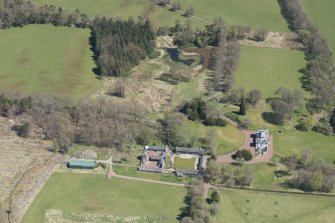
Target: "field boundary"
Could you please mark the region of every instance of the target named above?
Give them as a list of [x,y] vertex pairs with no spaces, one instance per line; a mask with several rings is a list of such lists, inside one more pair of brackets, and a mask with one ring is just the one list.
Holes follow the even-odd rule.
[[262,189],[251,188],[243,187],[224,186],[216,186],[212,185],[216,188],[221,190],[224,189],[243,190],[253,191],[258,192],[272,193],[283,194],[288,194],[297,195],[310,196],[329,197],[333,198],[335,195],[334,193],[327,194],[325,193],[318,193],[304,192],[286,191],[280,190]]

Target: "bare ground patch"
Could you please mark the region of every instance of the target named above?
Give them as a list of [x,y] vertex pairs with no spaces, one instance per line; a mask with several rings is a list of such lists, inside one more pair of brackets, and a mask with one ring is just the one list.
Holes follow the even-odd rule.
[[275,32],[269,32],[265,40],[259,42],[252,40],[249,39],[239,40],[239,43],[242,45],[256,47],[268,48],[289,49],[302,49],[304,48],[302,44],[297,41],[297,36],[295,33]]
[[10,130],[13,123],[4,118],[0,118],[0,147],[1,151],[0,156],[0,200],[3,204],[5,209],[11,211],[10,217],[13,222],[19,222],[25,211],[32,201],[52,171],[53,167],[59,161],[57,156],[46,150],[51,146],[51,142],[46,141],[39,139],[25,139],[18,137],[15,133]]
[[146,217],[133,216],[129,217],[120,217],[109,215],[102,214],[82,213],[77,213],[67,212],[59,210],[47,210],[45,216],[45,223],[156,223],[160,222],[159,219]]

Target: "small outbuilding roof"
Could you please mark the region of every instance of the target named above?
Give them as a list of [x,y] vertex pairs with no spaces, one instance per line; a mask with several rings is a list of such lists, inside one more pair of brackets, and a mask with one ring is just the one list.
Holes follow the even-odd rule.
[[94,169],[96,166],[96,161],[92,160],[70,160],[68,164],[69,169],[70,168],[87,169]]
[[199,170],[191,169],[176,169],[176,175],[179,176],[187,175],[190,176],[196,176],[200,174],[200,171]]
[[145,146],[146,151],[147,150],[162,151],[167,151],[167,147],[165,146]]
[[162,168],[152,168],[140,166],[138,170],[140,171],[149,172],[155,172],[162,173],[163,169],[162,171]]
[[205,153],[204,149],[200,148],[192,148],[180,147],[176,147],[176,153],[185,153],[196,154],[203,155]]

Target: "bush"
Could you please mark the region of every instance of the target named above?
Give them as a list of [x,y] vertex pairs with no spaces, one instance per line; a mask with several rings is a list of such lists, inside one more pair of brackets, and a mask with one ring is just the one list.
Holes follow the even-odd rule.
[[311,120],[306,118],[307,119],[301,119],[297,125],[295,127],[297,130],[302,131],[310,131],[312,127],[312,123]]
[[238,124],[239,128],[243,129],[247,129],[250,128],[251,124],[252,126],[252,123],[250,119],[243,119],[245,120],[241,120]]
[[228,123],[226,121],[220,118],[216,118],[210,117],[206,119],[205,120],[203,124],[207,126],[224,126]]
[[153,59],[157,58],[161,55],[160,51],[156,51],[158,50],[154,51],[150,54],[149,54],[148,58],[149,56],[149,59]]
[[232,157],[234,160],[242,158],[246,161],[248,161],[252,159],[253,157],[252,153],[248,150],[242,149],[244,150],[238,150],[234,155],[233,153]]

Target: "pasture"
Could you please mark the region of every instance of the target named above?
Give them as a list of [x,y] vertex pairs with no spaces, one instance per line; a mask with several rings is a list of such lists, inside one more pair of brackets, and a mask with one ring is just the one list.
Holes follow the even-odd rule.
[[228,189],[220,192],[221,198],[221,202],[217,217],[216,216],[217,222],[231,222],[238,223],[255,222],[260,223],[283,222],[298,223],[302,222],[307,223],[321,222],[326,223],[332,223],[335,217],[335,199],[326,197],[311,196],[284,194],[257,192],[241,190],[232,190]]
[[186,192],[185,188],[146,183],[142,182],[136,182],[115,178],[108,180],[105,176],[90,174],[69,174],[55,173],[49,179],[37,197],[24,216],[22,223],[43,223],[45,212],[50,209],[55,209],[77,213],[89,213],[104,214],[120,216],[159,217],[161,221],[166,223],[177,222],[176,218],[180,212],[180,208],[186,206],[183,202]]
[[301,0],[302,5],[308,17],[312,22],[326,38],[329,44],[333,51],[335,50],[335,29],[333,28],[335,23],[335,18],[333,14],[335,10],[335,5],[333,0],[324,0],[320,1],[308,0]]
[[51,25],[31,25],[21,28],[12,28],[1,32],[0,39],[0,89],[4,91],[11,91],[27,93],[46,93],[54,95],[66,96],[70,96],[78,99],[87,96],[97,90],[100,86],[100,82],[95,76],[93,69],[95,65],[92,59],[93,53],[90,49],[89,41],[90,31],[87,29],[82,29],[63,27],[55,27]]
[[[302,84],[299,79],[304,75],[298,71],[305,66],[304,54],[300,51],[281,49],[263,48],[249,47],[243,46],[241,49],[241,56],[238,67],[235,73],[235,87],[244,87],[247,91],[256,88],[262,91],[263,99],[274,96],[274,92],[280,87],[285,87],[291,89],[302,89]],[[304,96],[308,96],[307,91]]]
[[252,0],[254,1],[246,0],[196,0],[198,1],[190,0],[184,0],[180,1],[181,5],[181,10],[185,10],[192,5],[194,9],[194,14],[199,17],[204,18],[210,21],[213,21],[215,17],[222,17],[228,24],[250,26],[253,28],[265,28],[271,31],[285,32],[288,31],[288,26],[285,20],[281,15],[279,6],[276,0]]
[[[91,17],[97,16],[104,16],[108,17],[117,18],[127,19],[130,17],[136,19],[140,16],[146,18],[150,18],[151,21],[156,28],[163,26],[171,27],[175,25],[175,21],[178,20],[183,24],[188,18],[184,17],[179,13],[175,13],[168,10],[168,8],[163,8],[158,6],[154,4],[149,0],[82,0],[70,0],[72,1],[64,0],[33,0],[31,1],[39,5],[50,4],[60,7],[60,6],[64,9],[73,11],[77,9]],[[193,18],[189,18],[193,27],[204,27],[205,23]]]

